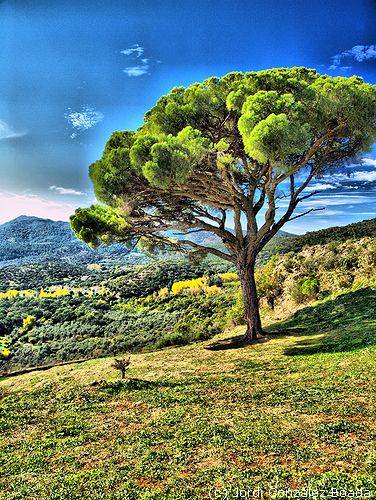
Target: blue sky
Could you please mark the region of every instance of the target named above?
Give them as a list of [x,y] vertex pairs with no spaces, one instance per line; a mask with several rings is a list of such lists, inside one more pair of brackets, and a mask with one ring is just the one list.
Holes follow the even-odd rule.
[[[0,5],[0,222],[25,214],[66,220],[75,207],[89,205],[94,199],[87,171],[88,165],[99,157],[107,138],[113,130],[136,128],[141,124],[144,114],[160,96],[176,85],[186,85],[213,75],[219,76],[234,70],[256,70],[270,67],[304,65],[332,75],[359,75],[369,82],[376,83],[376,3],[372,0],[325,0],[250,0],[246,1],[200,0],[185,3],[174,0],[72,1],[4,0]],[[360,164],[350,166],[343,172],[320,180],[322,193],[307,203],[328,207],[324,212],[316,212],[291,224],[288,229],[298,232],[375,217],[376,185],[376,149]]]

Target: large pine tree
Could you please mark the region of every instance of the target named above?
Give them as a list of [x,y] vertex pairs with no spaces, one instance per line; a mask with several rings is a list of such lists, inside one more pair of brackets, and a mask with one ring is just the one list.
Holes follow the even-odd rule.
[[[149,247],[160,246],[205,254],[212,253],[237,265],[242,287],[247,324],[246,339],[250,341],[260,336],[262,332],[254,273],[256,256],[284,224],[313,210],[296,210],[301,202],[316,193],[305,191],[310,182],[370,148],[375,138],[376,100],[376,87],[365,83],[358,77],[345,78],[319,75],[315,70],[298,67],[244,73],[236,72],[189,86],[175,88],[146,113],[144,123],[137,131],[114,132],[106,144],[102,157],[89,168],[97,199],[101,204],[77,210],[70,222],[77,236],[92,245],[117,241],[131,244],[140,243]],[[225,250],[204,246],[185,236],[184,240],[171,239],[165,232],[170,230],[181,231],[187,235],[199,231],[209,231],[222,240]],[[284,210],[278,208],[278,203],[283,199]]]

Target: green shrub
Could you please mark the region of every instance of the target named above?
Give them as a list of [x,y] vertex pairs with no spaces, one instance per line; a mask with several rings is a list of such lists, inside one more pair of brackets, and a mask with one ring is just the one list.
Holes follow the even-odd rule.
[[290,297],[298,304],[306,302],[304,301],[315,299],[319,290],[319,284],[317,278],[303,278],[293,283],[290,287]]
[[226,315],[226,322],[231,326],[235,326],[239,325],[244,324],[245,320],[245,316],[244,305],[241,290],[238,290],[235,296],[235,301],[231,308],[228,311]]
[[192,339],[189,333],[184,334],[183,332],[173,332],[175,333],[170,333],[163,336],[155,343],[152,347],[156,349],[160,349],[166,347],[177,345],[184,345],[189,343]]

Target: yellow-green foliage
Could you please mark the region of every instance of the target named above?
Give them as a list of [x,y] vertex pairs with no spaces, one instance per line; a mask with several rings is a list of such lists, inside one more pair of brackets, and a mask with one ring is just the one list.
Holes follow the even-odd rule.
[[3,299],[15,299],[19,297],[30,298],[37,297],[40,293],[36,290],[29,290],[31,289],[21,290],[10,289],[4,292],[0,292],[0,300]]
[[7,358],[10,356],[11,352],[9,348],[9,338],[7,337],[0,337],[0,358],[6,359]]
[[236,292],[235,297],[235,301],[232,307],[227,311],[226,318],[226,323],[231,326],[236,326],[244,324],[245,320],[245,315],[243,299],[240,287]]
[[108,293],[108,289],[102,286],[93,286],[88,288],[74,287],[73,288],[53,287],[49,289],[31,290],[27,289],[23,290],[10,289],[4,292],[0,292],[0,300],[5,299],[16,299],[20,297],[29,298],[38,298],[42,299],[47,298],[59,298],[69,296],[69,295],[76,296],[80,294],[90,297],[97,295],[105,295]]
[[167,287],[163,287],[165,288],[160,289],[158,293],[156,294],[160,297],[168,297],[169,295],[169,291]]
[[223,282],[227,282],[238,281],[238,274],[234,272],[224,272],[226,273],[221,273],[218,275],[222,280]]
[[65,296],[69,295],[70,291],[68,289],[62,288],[57,289],[52,291],[46,291],[43,289],[40,290],[39,295],[40,298],[56,298]]
[[0,292],[0,299],[11,299],[15,298],[19,296],[20,292],[17,290],[10,289],[5,292]]
[[24,333],[29,331],[34,327],[36,320],[35,316],[29,315],[23,319],[23,324],[21,328],[19,330],[20,333]]
[[176,282],[172,285],[171,292],[172,295],[196,295],[204,293],[205,294],[215,294],[220,292],[221,290],[217,285],[210,286],[208,283],[208,278],[205,276],[190,280],[185,280]]
[[283,267],[279,265],[279,256],[273,256],[263,267],[256,270],[255,277],[258,289],[258,292],[261,297],[265,297],[265,298],[271,306],[275,299],[281,292],[281,279],[284,273]]

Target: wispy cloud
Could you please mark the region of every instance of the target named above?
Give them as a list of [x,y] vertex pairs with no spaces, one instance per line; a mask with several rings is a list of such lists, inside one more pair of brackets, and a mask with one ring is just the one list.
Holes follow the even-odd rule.
[[149,69],[149,65],[147,64],[141,64],[143,65],[139,65],[127,67],[122,71],[125,73],[130,77],[136,77],[141,76],[147,73]]
[[78,133],[89,129],[93,127],[103,120],[104,114],[96,110],[92,107],[87,105],[81,107],[80,111],[75,111],[70,108],[68,108],[64,116],[68,122],[74,130],[70,137],[73,139],[78,135]]
[[139,57],[143,55],[144,51],[144,47],[143,47],[138,44],[135,44],[131,47],[127,48],[120,51],[121,53],[128,56],[130,55],[134,55],[137,57]]
[[331,174],[330,179],[334,179],[338,181],[348,181],[371,182],[376,181],[376,170],[372,171],[357,171],[346,174],[342,173]]
[[67,195],[80,196],[85,195],[85,193],[74,189],[75,188],[66,188],[53,185],[49,187],[49,190],[53,191],[61,195]]
[[339,186],[337,185],[330,184],[328,183],[323,183],[319,182],[308,186],[305,188],[305,191],[311,192],[315,191],[319,191],[335,189]]
[[337,54],[332,57],[332,63],[329,69],[332,70],[340,68],[341,69],[350,69],[352,66],[343,66],[342,63],[344,61],[354,61],[361,62],[372,59],[376,59],[376,45],[357,45],[349,49]]
[[374,197],[365,195],[338,193],[339,194],[323,195],[317,195],[316,197],[306,200],[302,202],[301,207],[317,207],[340,206],[342,207],[352,205],[366,204],[374,200]]
[[369,166],[371,166],[376,167],[376,159],[368,158],[363,158],[362,160],[362,164]]
[[22,215],[29,215],[57,220],[68,220],[70,215],[72,214],[77,206],[69,203],[60,202],[46,199],[37,195],[31,194],[23,194],[8,192],[0,192],[0,206],[2,207],[0,213],[0,223],[7,221]]
[[[374,189],[376,180],[376,159],[370,158],[363,158],[357,163],[347,165],[342,171],[337,172],[324,175],[320,181],[321,185],[321,189],[329,189],[340,188],[348,190],[351,189]],[[313,184],[305,190],[315,190],[316,184]]]
[[[139,77],[148,73],[150,69],[153,62],[152,58],[146,57],[141,57],[144,53],[144,47],[138,44],[136,44],[131,47],[121,50],[120,53],[130,58],[133,63],[122,70],[129,77]],[[158,63],[159,61],[155,61]]]
[[371,171],[367,172],[368,171],[362,171],[354,172],[350,177],[352,180],[359,181],[371,182],[376,181],[376,169],[375,171]]
[[25,135],[26,135],[26,131],[17,131],[12,128],[9,124],[4,121],[0,120],[0,140],[3,140],[13,138],[21,137]]

